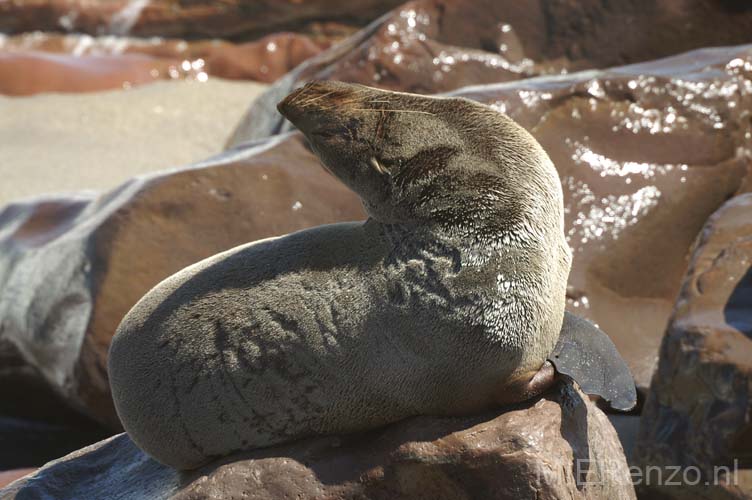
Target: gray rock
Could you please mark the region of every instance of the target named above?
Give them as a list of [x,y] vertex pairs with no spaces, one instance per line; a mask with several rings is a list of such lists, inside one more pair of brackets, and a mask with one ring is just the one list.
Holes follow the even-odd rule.
[[[752,193],[732,198],[710,218],[697,239],[688,270],[661,348],[658,369],[653,378],[641,420],[635,460],[644,471],[650,466],[657,469],[652,484],[643,484],[641,490],[648,494],[661,494],[665,498],[687,499],[702,498],[752,498],[752,472],[748,468],[752,460],[752,424],[749,417],[752,412]],[[667,476],[673,466],[697,469],[688,475],[690,483],[700,479],[700,486],[691,486],[679,476],[672,481],[681,484],[658,484],[658,470]]]
[[[23,394],[15,384],[20,380],[34,381],[38,377],[72,407],[114,429],[120,428],[111,400],[106,370],[106,357],[112,335],[123,316],[145,292],[166,277],[199,260],[240,244],[325,223],[364,218],[359,199],[322,169],[313,155],[304,147],[300,136],[280,136],[188,167],[133,179],[102,196],[87,196],[37,200],[12,204],[0,212],[0,353],[9,362],[0,373],[0,394]],[[11,407],[19,401],[3,400],[3,406]]]

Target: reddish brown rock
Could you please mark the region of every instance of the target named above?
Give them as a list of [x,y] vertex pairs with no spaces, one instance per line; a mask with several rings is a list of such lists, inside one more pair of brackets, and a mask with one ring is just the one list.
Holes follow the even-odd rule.
[[234,45],[227,42],[207,42],[203,44],[193,43],[193,60],[204,59],[207,74],[230,79],[252,80],[271,83],[304,61],[318,54],[333,43],[331,38],[316,42],[310,37],[293,33],[281,33],[267,36],[257,41]]
[[[661,493],[667,498],[739,498],[752,497],[752,470],[733,472],[735,468],[747,470],[752,463],[752,297],[752,193],[734,198],[725,204],[710,218],[697,239],[689,267],[660,351],[660,360],[641,419],[636,457],[643,469],[649,466],[664,468],[670,466],[695,467],[702,472],[701,483],[723,477],[724,485],[699,489],[655,484],[643,488],[646,493]],[[719,467],[728,467],[732,472],[723,476]],[[688,476],[692,482],[697,475]]]
[[[435,93],[451,91],[464,86],[509,81],[533,76],[620,65],[655,59],[702,47],[749,43],[752,30],[752,4],[713,0],[631,0],[618,2],[603,0],[560,0],[540,2],[520,2],[516,0],[414,0],[399,7],[344,42],[297,68],[281,82],[272,100],[276,101],[302,82],[320,79],[339,80],[416,93]],[[252,117],[255,123],[238,132],[234,142],[271,135],[279,129],[260,127],[260,117]],[[255,108],[273,112],[269,102]]]
[[[746,112],[752,105],[752,48],[744,47],[706,50],[641,65],[466,89],[458,94],[486,102],[504,110],[530,130],[544,145],[560,171],[565,195],[568,237],[575,254],[569,292],[569,309],[594,320],[609,334],[628,361],[641,387],[646,388],[654,367],[661,338],[685,270],[688,248],[708,216],[732,195],[749,190],[750,145],[752,134]],[[38,262],[62,255],[55,243],[29,253],[6,228],[6,266],[27,270],[5,278],[0,293],[15,295],[16,285],[33,269],[39,295],[33,300],[0,301],[0,307],[14,307],[5,338],[12,338],[22,353],[45,373],[45,378],[84,409],[113,423],[103,361],[115,326],[129,307],[158,280],[201,258],[239,243],[303,227],[363,215],[355,198],[318,169],[317,162],[294,138],[273,147],[258,158],[274,153],[277,165],[318,176],[295,181],[306,194],[302,211],[293,211],[295,173],[283,182],[285,198],[276,198],[279,186],[269,191],[237,173],[218,178],[212,197],[184,178],[196,175],[192,169],[157,180],[137,181],[86,209],[86,216],[73,215],[71,248],[81,248],[86,241],[93,254],[78,263],[91,269],[83,274],[72,263],[69,272],[60,272],[62,263],[39,268]],[[231,196],[232,204],[217,204],[224,209],[214,214],[202,205],[192,205],[196,191],[212,204],[245,185],[243,197]],[[81,284],[66,288],[65,302],[42,295],[55,287],[45,282],[47,272],[62,283]],[[17,224],[27,209],[13,208],[5,214],[9,224]],[[52,345],[66,361],[43,362],[46,350]],[[186,254],[177,259],[168,252],[174,240]],[[115,227],[119,236],[133,234],[124,242],[108,234]],[[234,169],[200,169],[210,176]],[[299,219],[312,204],[317,207],[309,219]],[[210,226],[213,219],[226,221],[220,228]],[[273,228],[262,211],[275,215]],[[137,194],[143,181],[150,195]],[[33,238],[48,238],[44,230]],[[249,215],[234,218],[233,211]]]
[[[745,111],[752,106],[752,48],[741,47],[701,51],[643,65],[465,89],[459,94],[498,106],[529,129],[549,152],[562,175],[569,242],[576,252],[569,290],[569,309],[594,320],[609,334],[628,361],[640,386],[646,389],[657,358],[658,347],[685,269],[688,248],[708,216],[730,196],[749,190],[751,126]],[[221,169],[186,170],[173,175],[132,183],[73,214],[65,238],[51,239],[47,231],[22,231],[45,243],[28,251],[10,229],[39,207],[12,207],[6,211],[2,244],[7,246],[1,265],[15,273],[1,275],[0,299],[8,293],[14,300],[0,300],[0,308],[12,306],[3,339],[10,339],[54,387],[91,414],[114,423],[104,369],[106,351],[116,324],[132,304],[160,279],[201,258],[239,243],[312,225],[363,216],[355,197],[324,174],[297,138],[275,143],[261,153],[248,153],[248,162],[282,166],[268,173],[286,173],[272,190],[264,187],[229,155]],[[19,300],[15,291],[27,276],[33,276],[36,296]],[[58,262],[62,245],[79,257]],[[181,249],[179,258],[169,252],[172,247]],[[198,173],[210,180],[192,182]],[[307,198],[294,199],[299,188]],[[82,256],[85,241],[90,255]],[[292,210],[298,200],[304,209]],[[300,218],[314,207],[309,218]]]
[[555,394],[508,411],[469,418],[414,418],[365,434],[317,438],[226,458],[193,472],[180,474],[149,459],[123,434],[55,461],[0,492],[2,498],[55,497],[98,498],[124,493],[127,498],[218,499],[328,498],[399,499],[429,498],[433,500],[465,498],[526,499],[634,499],[634,492],[624,456],[616,434],[603,413],[568,385]]
[[[752,152],[752,128],[747,112],[752,106],[752,46],[706,49],[644,64],[551,77],[543,77],[499,84],[470,87],[452,93],[496,106],[528,129],[548,151],[561,176],[565,199],[565,216],[569,242],[575,254],[569,282],[569,309],[598,323],[611,337],[627,360],[640,387],[647,388],[656,363],[659,344],[685,271],[690,245],[706,220],[727,198],[750,189],[749,169]],[[280,126],[269,105],[288,81],[289,75],[256,102],[252,130],[272,132]]]
[[[0,213],[0,345],[10,345],[23,359],[23,363],[33,366],[55,390],[79,410],[116,429],[119,425],[110,398],[106,370],[106,358],[110,340],[121,318],[142,295],[161,280],[192,263],[239,244],[326,223],[364,218],[359,199],[322,169],[313,155],[304,147],[299,136],[278,137],[252,147],[236,150],[194,166],[152,176],[137,178],[95,199],[56,200],[11,204]],[[13,377],[13,370],[0,380],[0,387]]]
[[26,468],[24,469],[17,469],[2,471],[0,471],[0,488],[3,488],[9,484],[17,479],[32,473],[37,469],[31,468]]
[[88,56],[82,58],[38,52],[26,52],[10,54],[0,54],[0,93],[13,96],[30,95],[42,92],[85,92],[120,88],[152,82],[157,79],[159,74],[167,74],[168,68],[176,65],[166,61],[161,61],[147,56],[132,54],[113,56]]
[[332,0],[228,0],[221,2],[206,0],[14,0],[0,3],[0,32],[15,33],[34,31],[55,31],[88,33],[94,35],[107,34],[143,36],[162,36],[182,38],[204,38],[208,37],[231,38],[244,37],[248,39],[283,30],[300,30],[319,20],[343,21],[357,25],[363,25],[399,4],[402,0],[362,0],[347,2]]
[[107,37],[94,38],[84,35],[60,35],[35,33],[8,38],[0,43],[0,94],[13,95],[29,95],[41,92],[84,92],[133,86],[161,79],[186,78],[204,80],[212,76],[224,78],[272,82],[305,60],[319,53],[333,43],[333,38],[308,36],[291,33],[277,33],[253,42],[239,44],[218,40],[188,42],[174,39],[151,39],[147,40]]
[[745,110],[752,106],[752,46],[706,50],[651,63],[595,73],[575,74],[565,78],[542,79],[467,90],[461,94],[502,108],[531,131],[549,153],[561,176],[565,199],[565,217],[569,243],[575,253],[569,281],[569,309],[596,321],[613,339],[622,355],[628,360],[639,386],[647,387],[657,359],[658,346],[684,274],[690,245],[709,215],[733,194],[749,190],[750,157],[752,153],[752,127]]

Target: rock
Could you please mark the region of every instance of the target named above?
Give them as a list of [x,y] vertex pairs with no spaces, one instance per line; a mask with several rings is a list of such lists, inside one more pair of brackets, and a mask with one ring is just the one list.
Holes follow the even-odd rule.
[[264,89],[263,85],[247,82],[230,82],[215,78],[203,83],[183,81],[159,82],[125,91],[112,91],[73,95],[50,94],[19,98],[0,97],[0,164],[2,168],[2,180],[0,184],[0,207],[8,202],[32,196],[90,189],[107,190],[134,176],[198,161],[219,153],[233,124],[240,116],[245,103]]
[[[575,254],[569,289],[569,309],[598,323],[611,337],[627,360],[641,388],[647,388],[657,358],[658,346],[686,267],[686,255],[693,240],[708,216],[732,195],[750,190],[748,175],[752,130],[745,110],[752,106],[752,46],[708,49],[642,65],[469,88],[456,93],[498,106],[530,130],[549,152],[563,179],[568,237]],[[134,262],[119,255],[132,255],[125,251],[87,260],[94,269],[84,272],[71,269],[68,277],[85,289],[88,273],[118,277],[105,288],[81,292],[71,304],[94,304],[94,312],[85,312],[69,325],[53,319],[54,329],[42,320],[48,313],[35,313],[33,325],[22,319],[23,328],[12,334],[2,333],[0,338],[11,338],[34,366],[49,366],[46,377],[56,389],[70,386],[71,370],[91,353],[98,353],[84,365],[82,380],[92,379],[92,402],[84,403],[77,389],[65,389],[82,408],[100,408],[94,413],[114,424],[104,373],[104,358],[109,340],[120,318],[137,299],[160,279],[201,258],[239,243],[312,225],[363,216],[356,199],[321,172],[312,156],[294,139],[287,139],[289,147],[275,141],[273,164],[310,173],[301,186],[310,198],[298,200],[288,185],[282,202],[268,208],[267,214],[286,215],[299,200],[305,210],[316,204],[309,218],[273,226],[254,226],[266,201],[257,197],[257,179],[236,179],[233,174],[216,182],[214,197],[220,199],[243,181],[251,202],[233,198],[236,209],[253,215],[239,218],[222,211],[216,220],[226,220],[221,229],[189,227],[187,220],[194,212],[182,209],[200,186],[170,195],[170,202],[145,209],[144,221],[129,220],[139,236],[126,243],[113,244],[112,249],[139,249]],[[55,286],[50,287],[45,273],[62,276],[57,265],[38,264],[58,252],[13,250],[0,264],[0,269],[21,256],[35,272],[37,292],[55,297]],[[56,363],[40,363],[41,357],[29,355],[54,341],[48,332],[57,330],[60,339],[88,339],[80,355],[74,347],[59,373]],[[162,235],[157,224],[166,218],[186,224],[174,228],[176,241],[200,234],[208,241],[200,250],[173,261],[169,258],[170,239]],[[58,303],[58,298],[45,298],[44,306],[14,299],[13,318],[25,318],[37,307],[46,308]],[[0,284],[0,297],[15,295],[16,282],[6,277]],[[105,227],[119,227],[123,216],[101,215]],[[114,206],[130,207],[130,193],[121,198],[113,192]],[[93,204],[82,221],[95,220]],[[316,195],[315,189],[330,190],[337,195]],[[104,236],[94,248],[106,248]],[[80,236],[77,245],[91,237]],[[640,321],[624,321],[629,316]]]
[[252,38],[283,30],[298,31],[319,20],[340,21],[363,25],[399,4],[403,0],[362,0],[343,3],[335,0],[227,0],[220,3],[208,0],[15,0],[0,3],[0,33],[20,33],[38,30],[45,31],[79,32],[94,35],[106,34],[123,35],[128,34],[141,37],[160,36],[183,38],[221,37],[226,38]]
[[752,46],[704,50],[646,64],[552,78],[544,78],[469,89],[457,93],[499,107],[532,132],[552,158],[562,179],[568,240],[575,254],[569,281],[569,311],[590,318],[612,337],[619,351],[629,363],[639,388],[646,389],[655,366],[659,344],[685,271],[690,246],[706,220],[727,198],[750,189],[749,175],[752,140],[752,127],[745,110],[752,106]]
[[81,498],[102,498],[207,499],[332,498],[405,499],[409,498],[454,499],[458,498],[539,499],[635,499],[623,451],[606,416],[571,386],[563,386],[554,394],[505,412],[465,418],[413,418],[373,432],[355,435],[322,437],[229,457],[192,472],[181,474],[146,457],[123,433],[51,463],[0,492],[7,499],[72,497]]
[[[298,135],[277,137],[260,144],[239,149],[189,167],[134,179],[98,197],[62,198],[11,204],[0,213],[0,345],[11,345],[22,359],[12,366],[32,365],[49,385],[79,411],[113,428],[120,428],[112,405],[106,373],[106,358],[110,340],[123,316],[147,290],[169,275],[201,259],[240,244],[325,223],[365,218],[358,198],[326,173]],[[0,380],[0,388],[13,377],[13,370]]]
[[120,37],[93,37],[86,35],[66,35],[34,33],[0,39],[0,94],[13,95],[30,95],[42,92],[86,92],[134,86],[162,79],[196,79],[204,81],[211,77],[272,82],[302,62],[330,46],[336,38],[325,36],[316,37],[291,33],[277,33],[253,42],[239,44],[218,40],[192,41],[169,39],[139,39]]
[[115,56],[88,56],[84,58],[35,52],[26,52],[11,54],[0,54],[0,94],[15,96],[30,95],[43,92],[87,92],[112,89],[119,89],[154,82],[160,74],[168,74],[168,68],[175,65],[167,61],[158,61],[146,56],[134,54]]
[[697,239],[686,276],[661,347],[660,360],[641,419],[636,458],[643,470],[649,466],[664,468],[671,466],[693,467],[702,472],[701,480],[713,482],[718,467],[728,467],[732,472],[726,479],[729,484],[705,487],[687,488],[656,484],[642,487],[646,494],[662,494],[666,498],[752,498],[752,470],[740,471],[734,476],[734,469],[748,468],[752,462],[752,354],[752,194],[746,194],[729,200],[710,218]]
[[17,469],[2,471],[0,471],[0,488],[3,488],[9,484],[17,479],[26,475],[30,474],[36,470],[35,468],[26,468],[22,469]]
[[253,80],[267,83],[271,83],[279,78],[304,61],[318,54],[333,44],[331,38],[316,42],[310,37],[293,33],[281,33],[267,36],[257,41],[234,45],[227,42],[204,42],[203,46],[197,43],[193,44],[193,60],[205,60],[205,71],[209,74],[231,79]]
[[[568,239],[574,255],[569,291],[569,311],[590,318],[612,337],[643,391],[647,388],[656,363],[659,345],[686,268],[688,248],[706,220],[727,198],[750,189],[749,169],[752,152],[752,128],[747,114],[752,104],[752,45],[727,48],[705,49],[643,64],[466,88],[450,93],[484,102],[506,112],[534,135],[550,155],[562,178]],[[258,100],[253,127],[270,132],[280,127],[273,114],[264,112],[273,94],[286,85],[283,80]]]
[[[345,41],[295,69],[269,92],[269,98],[256,103],[245,124],[236,133],[233,144],[274,134],[281,122],[273,106],[294,87],[311,80],[332,79],[375,86],[388,89],[430,94],[451,91],[464,86],[510,81],[534,76],[621,65],[650,60],[706,46],[749,43],[749,33],[752,29],[752,6],[730,1],[706,0],[637,0],[614,2],[603,0],[561,0],[529,3],[512,0],[414,0],[401,6]],[[274,123],[266,124],[268,116],[260,114],[260,110],[277,115]]]
[[[750,123],[745,114],[752,104],[752,50],[751,46],[705,50],[642,65],[470,88],[457,93],[498,106],[530,130],[550,153],[563,179],[569,241],[575,252],[569,292],[569,309],[598,323],[610,335],[633,371],[640,387],[646,389],[657,359],[658,347],[685,269],[687,251],[708,216],[733,194],[749,190]],[[85,409],[114,425],[104,371],[104,358],[110,338],[120,318],[141,295],[162,278],[195,261],[236,244],[321,223],[363,217],[356,199],[321,171],[316,160],[302,147],[298,139],[288,138],[261,155],[273,155],[263,162],[306,173],[297,181],[308,198],[296,198],[296,190],[282,182],[285,197],[278,202],[274,188],[263,200],[255,189],[265,192],[257,179],[228,174],[211,181],[215,193],[208,197],[201,184],[159,195],[155,187],[166,183],[153,180],[153,205],[131,209],[133,191],[124,188],[101,199],[113,203],[87,209],[86,216],[61,233],[77,234],[71,252],[80,252],[84,241],[95,241],[93,248],[115,249],[85,260],[93,266],[86,272],[71,268],[68,276],[84,290],[70,303],[87,310],[67,326],[59,319],[42,320],[59,300],[63,284],[49,285],[64,276],[57,265],[39,263],[58,255],[59,240],[41,250],[25,251],[10,237],[12,251],[1,257],[0,270],[19,258],[13,269],[34,269],[36,291],[45,302],[14,301],[13,321],[25,325],[11,334],[3,332],[0,338],[11,338],[34,366],[48,365],[46,379]],[[206,226],[190,227],[188,217],[199,217],[184,205],[196,197],[214,202],[235,191],[241,183],[247,198],[230,197],[233,209],[249,215],[239,217],[220,211],[214,220],[225,220],[221,229],[209,227],[211,211],[200,216]],[[88,339],[80,353],[73,347],[66,362],[40,363],[42,353],[63,340],[51,340],[53,331],[61,339],[76,339],[71,346]],[[132,240],[111,244],[79,227],[97,227],[96,234],[107,235],[105,228],[121,227],[135,227]],[[176,241],[191,240],[180,259],[170,259],[171,237]],[[0,297],[15,296],[17,283],[6,276],[0,284]],[[293,221],[266,226],[265,214],[295,215]],[[112,278],[86,292],[88,274]],[[73,385],[92,388],[85,401],[69,380],[81,380]],[[173,229],[160,231],[165,220],[178,223]],[[7,229],[22,215],[7,216]],[[123,209],[112,216],[106,209],[122,205]],[[218,176],[225,168],[200,170]],[[230,153],[224,165],[240,165],[229,159],[240,153]],[[291,210],[296,201],[302,202],[303,212]],[[297,217],[311,207],[311,216],[303,220]],[[159,204],[159,196],[167,196],[169,201]],[[191,169],[173,177],[181,180]],[[34,324],[26,322],[31,310]],[[207,240],[204,247],[193,240]]]

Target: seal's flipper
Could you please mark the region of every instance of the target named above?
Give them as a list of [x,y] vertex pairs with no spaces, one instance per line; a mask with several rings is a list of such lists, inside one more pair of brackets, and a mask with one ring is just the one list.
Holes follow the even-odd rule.
[[636,388],[632,374],[611,340],[606,334],[589,321],[566,311],[559,339],[549,359],[558,372],[574,379],[585,393],[602,397],[611,408],[622,411],[628,411],[634,408],[637,401]]

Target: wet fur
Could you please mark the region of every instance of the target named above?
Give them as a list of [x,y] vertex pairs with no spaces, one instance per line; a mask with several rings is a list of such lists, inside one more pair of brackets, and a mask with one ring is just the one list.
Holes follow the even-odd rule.
[[371,217],[367,222],[329,225],[239,247],[189,267],[155,287],[127,314],[112,342],[109,367],[113,396],[121,421],[135,442],[159,461],[181,469],[197,467],[212,458],[240,450],[267,446],[311,435],[347,432],[376,427],[418,414],[466,414],[526,396],[513,390],[533,377],[555,345],[561,327],[570,257],[564,238],[561,189],[554,166],[534,139],[505,115],[465,99],[442,99],[380,91],[360,86],[327,82],[311,84],[289,96],[279,107],[306,135],[325,167],[361,196]]

